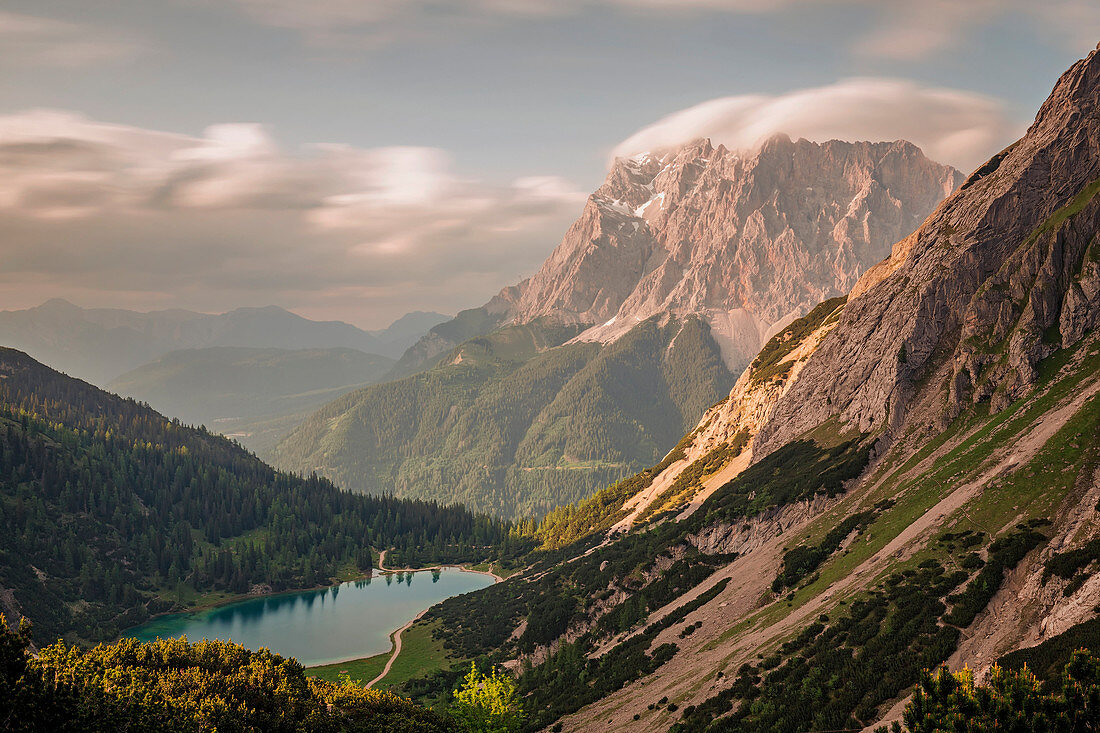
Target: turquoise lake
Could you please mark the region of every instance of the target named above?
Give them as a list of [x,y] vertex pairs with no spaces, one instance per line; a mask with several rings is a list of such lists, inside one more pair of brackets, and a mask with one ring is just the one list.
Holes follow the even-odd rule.
[[266,647],[279,654],[296,658],[306,666],[339,662],[386,652],[391,649],[389,634],[411,620],[421,611],[447,598],[483,588],[493,583],[491,576],[450,568],[439,570],[388,574],[318,590],[281,594],[242,601],[198,612],[163,616],[123,633],[123,637],[149,641],[159,638],[217,639],[232,641],[253,650]]

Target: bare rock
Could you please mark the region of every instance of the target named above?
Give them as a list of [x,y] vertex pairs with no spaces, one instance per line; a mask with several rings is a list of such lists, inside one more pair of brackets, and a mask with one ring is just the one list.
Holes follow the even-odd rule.
[[891,434],[903,420],[916,382],[936,364],[949,359],[952,373],[942,421],[952,418],[969,402],[989,399],[993,410],[1003,409],[1038,380],[1037,363],[1056,349],[1071,346],[1100,320],[1096,240],[1100,222],[1100,94],[1100,50],[1065,72],[1024,137],[980,168],[910,236],[896,244],[888,260],[871,269],[854,288],[839,323],[820,346],[758,434],[753,450],[756,459],[834,416],[864,432]]
[[659,156],[648,154],[616,161],[604,184],[589,198],[583,213],[548,260],[523,289],[510,316],[519,323],[545,316],[574,324],[595,324],[577,340],[612,341],[652,316],[700,314],[708,320],[730,368],[742,369],[770,335],[822,300],[849,291],[866,269],[886,255],[889,245],[909,233],[962,179],[957,170],[929,161],[916,146],[903,141],[879,143],[830,141],[822,144],[777,135],[754,151],[729,151],[704,139]]

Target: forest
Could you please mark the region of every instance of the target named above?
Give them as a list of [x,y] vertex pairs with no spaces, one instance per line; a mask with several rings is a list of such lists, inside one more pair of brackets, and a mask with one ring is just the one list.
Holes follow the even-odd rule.
[[402,497],[435,497],[508,518],[540,517],[559,506],[584,500],[599,489],[653,464],[693,426],[706,408],[727,395],[734,381],[706,324],[697,317],[660,325],[652,318],[612,344],[567,342],[579,329],[538,322],[509,327],[465,341],[432,369],[394,381],[367,387],[328,404],[282,441],[274,453],[275,464],[299,470],[316,468],[343,486],[372,493],[390,492]]
[[35,640],[48,643],[62,635],[93,641],[115,638],[122,629],[177,606],[181,599],[216,590],[240,593],[313,587],[372,570],[371,547],[389,548],[395,563],[477,562],[496,558],[512,529],[508,523],[437,503],[352,494],[317,476],[302,477],[273,470],[238,445],[222,437],[169,420],[144,405],[118,397],[48,369],[19,351],[1,350],[0,363],[0,586],[11,589],[19,612],[36,620]]
[[225,641],[158,640],[149,644],[128,640],[88,649],[59,642],[32,654],[30,624],[24,619],[14,631],[0,613],[0,729],[14,733],[77,731],[84,733],[184,733],[210,731],[234,733],[512,733],[519,730],[525,717],[511,677],[496,670],[484,675],[473,667],[451,695],[445,711],[439,713],[388,692],[367,689],[345,678],[335,683],[306,676],[302,664],[264,649],[255,652]]
[[[950,730],[964,730],[970,733],[1032,732],[1093,733],[1100,718],[1100,657],[1085,649],[1076,649],[1057,675],[1053,685],[1045,686],[1027,667],[1016,670],[994,665],[987,684],[975,684],[973,671],[966,669],[952,674],[946,667],[924,672],[904,713],[903,722],[891,725],[891,733],[937,733]],[[884,726],[876,729],[876,733],[887,733]]]

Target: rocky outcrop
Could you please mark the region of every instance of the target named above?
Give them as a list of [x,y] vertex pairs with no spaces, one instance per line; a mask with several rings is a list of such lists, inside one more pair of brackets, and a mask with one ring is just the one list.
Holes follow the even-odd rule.
[[887,262],[873,269],[854,290],[835,330],[827,337],[759,433],[754,448],[757,458],[834,416],[861,431],[892,435],[904,420],[915,384],[935,366],[949,359],[951,375],[939,424],[944,424],[969,402],[989,399],[994,410],[1003,408],[1035,384],[1037,363],[1057,348],[1072,346],[1098,319],[1097,233],[1100,229],[1100,72],[1100,52],[1094,52],[1064,74],[1023,138],[977,171],[913,235],[898,243]]
[[590,197],[583,212],[553,254],[525,286],[510,316],[519,323],[545,316],[573,323],[596,324],[577,339],[611,341],[652,316],[699,314],[706,318],[731,368],[742,369],[770,334],[821,301],[848,291],[867,268],[887,254],[889,245],[909,233],[962,179],[956,170],[928,160],[918,148],[904,141],[881,143],[831,141],[820,144],[779,135],[768,140],[755,152],[730,151],[702,140],[660,157],[647,154],[616,161],[604,184]]
[[710,409],[700,422],[691,445],[686,452],[689,458],[694,459],[721,445],[735,440],[739,434],[754,436],[768,419],[779,400],[795,382],[808,360],[828,333],[837,325],[839,316],[845,306],[840,298],[819,307],[803,318],[791,324],[772,339],[758,358],[739,377],[728,398]]

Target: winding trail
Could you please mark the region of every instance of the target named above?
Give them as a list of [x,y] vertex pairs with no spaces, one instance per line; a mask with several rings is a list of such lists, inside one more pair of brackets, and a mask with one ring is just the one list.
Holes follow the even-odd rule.
[[[371,688],[387,676],[401,651],[402,645],[402,634],[425,615],[428,609],[423,609],[411,620],[391,634],[393,649],[387,662],[381,673],[365,685],[367,689]],[[377,566],[377,570],[382,573],[417,572],[432,570],[440,570],[446,567],[458,569],[463,572],[468,572],[492,576],[495,582],[501,582],[505,579],[491,571],[476,571],[460,565],[440,565],[421,568],[385,568],[384,563],[386,550],[380,550]]]
[[426,613],[428,609],[424,609],[417,614],[414,618],[391,634],[393,649],[391,654],[385,666],[378,676],[371,680],[366,686],[368,689],[385,678],[390,671],[401,650],[402,644],[402,633],[408,629]]

